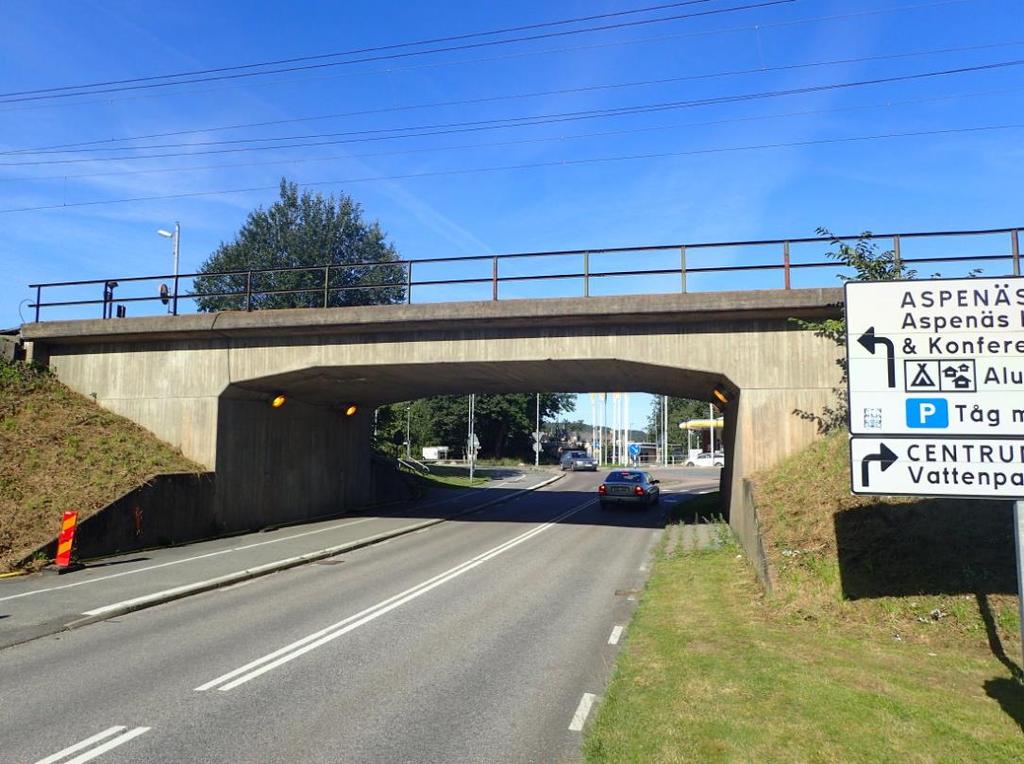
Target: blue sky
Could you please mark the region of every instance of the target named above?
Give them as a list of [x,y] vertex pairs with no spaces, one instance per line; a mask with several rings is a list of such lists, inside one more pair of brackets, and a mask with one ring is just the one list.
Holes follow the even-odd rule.
[[[1022,224],[1019,200],[1024,171],[1023,66],[650,112],[454,134],[301,148],[200,155],[207,142],[398,128],[634,107],[829,85],[1024,60],[1019,0],[800,0],[770,6],[561,37],[225,81],[46,100],[0,100],[0,152],[181,131],[181,135],[113,145],[184,144],[160,151],[186,155],[133,161],[111,152],[0,155],[0,258],[7,276],[0,284],[0,326],[15,326],[31,315],[19,303],[32,297],[27,283],[169,273],[171,245],[154,231],[182,222],[182,272],[196,270],[221,241],[230,240],[250,209],[273,202],[275,190],[16,212],[6,210],[276,185],[280,177],[317,185],[320,192],[349,192],[380,222],[403,257],[417,258],[663,243],[810,236],[819,225],[845,232],[1004,227]],[[0,24],[5,31],[0,94],[297,57],[642,8],[655,2],[469,3],[351,2],[35,2],[12,0],[0,4]],[[708,0],[684,7],[535,30],[542,33],[754,5],[758,0]],[[738,147],[818,141],[907,132],[931,135],[736,151]],[[300,119],[286,124],[222,131],[228,125]],[[544,166],[475,172],[465,170],[524,164]],[[538,294],[557,294],[553,285],[537,285]],[[674,154],[646,159],[620,159],[641,154]],[[644,288],[620,282],[607,291]],[[750,253],[721,253],[739,262]]]

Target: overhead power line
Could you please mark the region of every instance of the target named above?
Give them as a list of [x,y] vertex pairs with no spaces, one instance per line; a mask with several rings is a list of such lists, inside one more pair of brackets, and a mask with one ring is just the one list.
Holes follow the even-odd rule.
[[[434,124],[408,127],[345,131],[273,138],[254,138],[184,144],[159,144],[131,148],[136,151],[187,146],[234,146],[195,151],[84,158],[52,159],[0,163],[0,167],[10,167],[73,164],[108,161],[124,161],[301,148],[441,135],[516,127],[541,125],[589,119],[652,113],[678,109],[790,96],[924,79],[1023,66],[1024,58],[981,65],[846,82],[682,101],[663,102],[651,104],[488,120]],[[306,142],[280,144],[267,146],[241,146],[237,144],[283,140]],[[97,151],[110,149],[83,149],[82,151]],[[338,139],[311,142],[321,138]]]
[[334,52],[212,68],[184,71],[166,74],[37,89],[0,93],[0,97],[41,94],[72,90],[94,88],[228,72],[333,58],[450,42],[489,36],[519,32],[658,11],[711,2],[715,0],[685,0],[676,2],[640,8],[504,28],[367,47]]
[[[368,176],[297,183],[301,188],[355,183],[477,174],[494,172],[634,161],[737,152],[791,148],[905,138],[1024,129],[1024,123],[1007,124],[902,132],[895,132],[846,137],[699,149],[689,150],[536,162],[377,176]],[[205,197],[278,190],[279,184],[241,188],[77,202],[16,208],[0,209],[0,214],[41,211],[151,201]]]
[[800,0],[765,0],[757,3],[649,19],[515,37],[503,40],[495,40],[461,44],[423,50],[367,56],[339,61],[312,63],[253,71],[244,71],[165,81],[141,81],[134,84],[117,85],[108,87],[90,86],[65,86],[33,94],[20,95],[16,93],[0,94],[0,103],[12,103],[72,97],[78,95],[90,95],[165,87],[176,85],[254,77],[277,73],[302,71],[386,60],[390,60],[511,44],[594,32],[607,31],[686,19],[732,13],[794,3]]
[[764,67],[739,69],[628,82],[596,84],[571,88],[404,105],[256,122],[231,124],[60,144],[0,151],[0,155],[17,155],[21,156],[72,152],[95,146],[101,146],[101,150],[127,150],[134,147],[110,145],[118,143],[232,130],[279,126],[289,124],[435,108],[472,105],[524,99],[650,86],[752,74],[759,74],[862,63],[987,50],[1024,45],[1024,40],[1012,40],[1001,42],[819,61]]
[[836,108],[806,110],[643,127],[519,139],[403,149],[367,153],[281,159],[265,161],[241,162],[205,165],[174,166],[133,170],[119,170],[102,172],[36,176],[0,177],[0,183],[13,182],[58,180],[63,181],[115,176],[164,174],[211,170],[352,160],[439,152],[563,142],[591,138],[599,138],[722,125],[883,109],[890,109],[895,107],[965,99],[981,96],[1002,95],[1022,92],[1024,86],[1016,88],[977,91]]
[[[808,17],[682,33],[676,33],[616,40],[565,47],[536,49],[506,53],[502,55],[439,61],[324,76],[295,78],[291,77],[247,83],[262,86],[293,86],[297,83],[331,80],[342,77],[392,75],[406,72],[511,60],[516,58],[533,57],[562,53],[588,51],[635,45],[646,45],[668,41],[717,36],[747,31],[763,32],[772,29],[824,22],[845,21],[867,17],[978,2],[982,0],[931,0],[925,2],[863,10],[857,12]],[[109,96],[102,98],[50,103],[0,105],[0,112],[9,112],[114,103],[166,97],[193,96],[223,91],[246,83],[225,82],[213,87],[187,89],[171,93],[148,92],[125,96]]]

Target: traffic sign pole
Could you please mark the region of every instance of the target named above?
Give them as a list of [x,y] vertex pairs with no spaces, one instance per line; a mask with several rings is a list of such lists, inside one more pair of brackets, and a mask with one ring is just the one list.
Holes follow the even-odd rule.
[[1024,516],[1024,501],[1017,500],[1014,504],[1014,531],[1018,585],[1018,611],[1020,623],[1022,655],[1024,657]]

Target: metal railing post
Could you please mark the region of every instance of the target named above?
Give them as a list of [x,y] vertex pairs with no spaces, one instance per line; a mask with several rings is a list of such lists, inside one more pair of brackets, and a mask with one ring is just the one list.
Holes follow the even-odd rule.
[[492,300],[497,301],[498,299],[498,259],[496,255],[492,260]]
[[681,292],[686,294],[687,288],[687,263],[686,246],[680,246],[680,263],[681,285]]
[[1011,232],[1011,249],[1013,265],[1013,276],[1021,276],[1020,261],[1019,229],[1013,229]]
[[783,256],[784,278],[784,288],[787,290],[791,289],[790,251],[790,242],[786,240],[783,244]]
[[246,286],[246,312],[252,312],[252,270],[247,271]]
[[584,286],[584,297],[590,297],[589,284],[589,259],[590,253],[587,251],[583,253],[583,260],[584,272],[583,276]]
[[407,304],[411,304],[412,300],[413,274],[413,261],[409,261],[407,269],[406,288],[407,291],[406,296],[406,300]]
[[42,287],[37,285],[36,292],[35,319],[35,322],[38,323],[40,318],[41,291]]
[[893,247],[894,263],[897,267],[898,271],[902,273],[901,241],[901,240],[898,234],[893,236]]
[[330,266],[326,266],[324,270],[324,276],[325,276],[323,292],[323,307],[327,309],[329,302],[329,280]]

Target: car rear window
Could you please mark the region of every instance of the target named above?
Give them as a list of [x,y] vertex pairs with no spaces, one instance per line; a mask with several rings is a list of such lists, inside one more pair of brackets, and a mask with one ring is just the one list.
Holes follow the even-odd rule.
[[627,482],[638,483],[643,481],[643,473],[637,472],[630,472],[618,471],[609,474],[605,482]]

